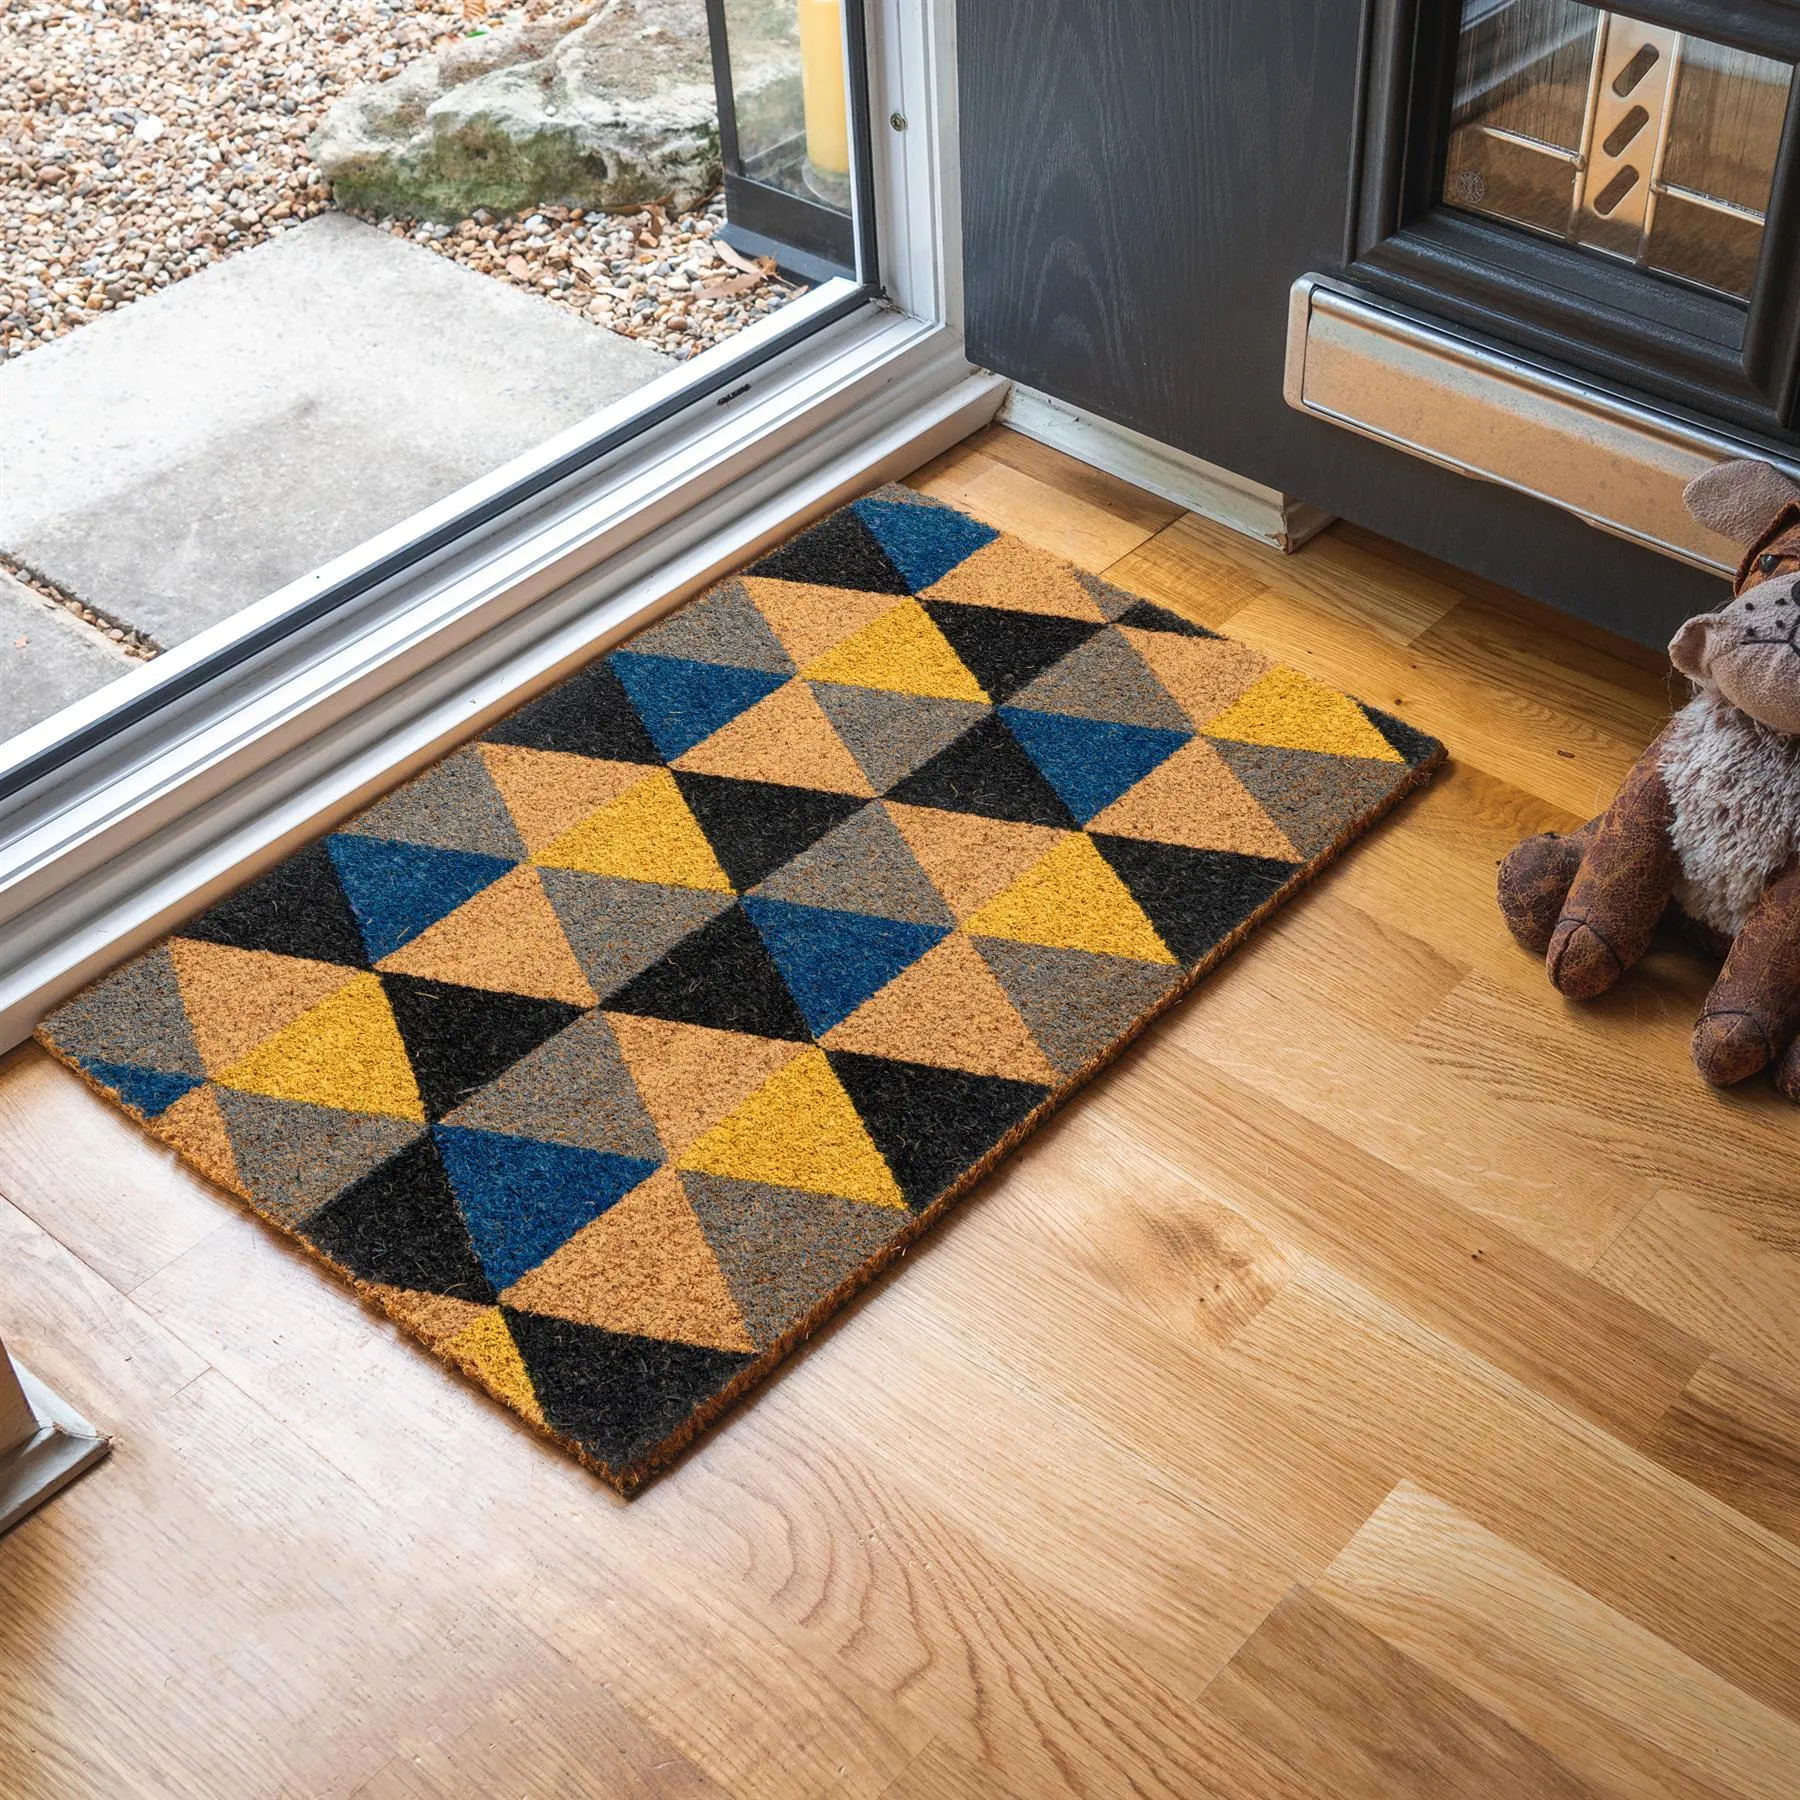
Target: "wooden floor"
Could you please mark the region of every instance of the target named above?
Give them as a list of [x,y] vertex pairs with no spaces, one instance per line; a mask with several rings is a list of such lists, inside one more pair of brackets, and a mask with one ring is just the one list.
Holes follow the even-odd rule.
[[1800,1116],[1763,1088],[1719,1098],[1699,1085],[1685,1051],[1706,973],[1671,948],[1595,1007],[1566,1005],[1504,934],[1492,899],[1495,861],[1524,832],[1571,823],[1603,803],[1668,709],[1662,663],[1343,527],[1286,559],[1010,435],[990,432],[923,473],[924,488],[1440,734],[1453,765],[1223,968],[754,1401],[629,1507],[447,1372],[29,1048],[0,1063],[0,1319],[21,1358],[119,1437],[114,1458],[0,1543],[0,1793],[14,1797],[854,1795],[906,1800],[1120,1794],[1397,1800],[1800,1794]]

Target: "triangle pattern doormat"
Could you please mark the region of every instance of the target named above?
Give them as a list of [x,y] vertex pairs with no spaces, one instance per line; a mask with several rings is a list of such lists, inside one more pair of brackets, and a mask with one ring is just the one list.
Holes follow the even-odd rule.
[[891,486],[853,504],[599,659],[67,1003],[42,1024],[41,1041],[191,1162],[345,1275],[404,1326],[626,1493],[635,1489],[842,1306],[1053,1108],[1437,764],[1443,747],[1392,718],[910,490]]

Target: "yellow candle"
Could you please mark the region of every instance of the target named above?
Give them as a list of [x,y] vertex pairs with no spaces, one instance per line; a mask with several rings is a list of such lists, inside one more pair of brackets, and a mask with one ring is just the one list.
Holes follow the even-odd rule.
[[803,104],[809,162],[822,173],[847,176],[849,171],[847,114],[844,81],[844,46],[840,0],[797,0],[802,69]]

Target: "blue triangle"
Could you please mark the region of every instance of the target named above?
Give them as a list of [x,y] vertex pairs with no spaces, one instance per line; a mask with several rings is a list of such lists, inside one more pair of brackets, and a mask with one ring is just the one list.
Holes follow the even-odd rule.
[[946,928],[749,896],[743,902],[815,1037],[824,1034],[948,934]]
[[447,850],[408,842],[335,833],[324,841],[372,962],[389,955],[514,867],[512,861],[465,851]]
[[953,509],[866,499],[855,503],[853,508],[880,543],[887,556],[916,593],[936,583],[970,555],[1001,535],[994,529]]
[[1077,820],[1084,825],[1190,740],[1188,733],[1002,706],[1001,718]]
[[204,1084],[204,1078],[184,1073],[155,1070],[94,1059],[83,1059],[81,1067],[105,1086],[115,1091],[125,1103],[147,1117],[156,1117],[193,1089]]
[[619,652],[606,659],[627,693],[664,761],[679,757],[782,685],[787,678],[778,673],[678,658]]
[[560,1249],[576,1233],[606,1211],[657,1168],[656,1162],[485,1131],[440,1125],[433,1128],[435,1141],[478,1258],[495,1290],[503,1290]]

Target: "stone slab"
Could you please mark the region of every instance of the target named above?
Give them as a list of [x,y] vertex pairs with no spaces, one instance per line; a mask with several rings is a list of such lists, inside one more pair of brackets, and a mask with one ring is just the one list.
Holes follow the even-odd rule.
[[348,216],[328,213],[0,368],[0,547],[59,587],[166,646],[176,644],[651,381],[673,364],[657,353]]
[[0,743],[139,665],[91,628],[0,570]]

